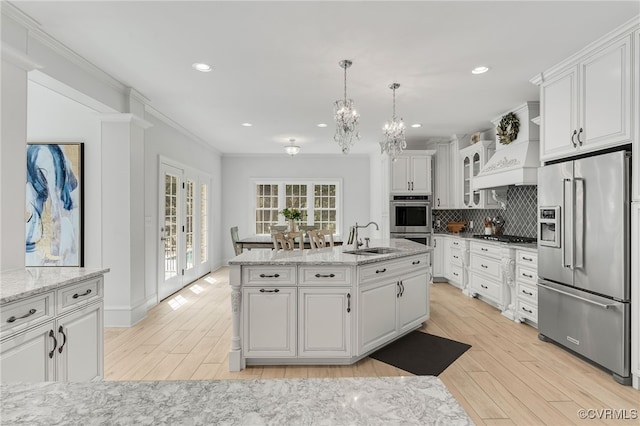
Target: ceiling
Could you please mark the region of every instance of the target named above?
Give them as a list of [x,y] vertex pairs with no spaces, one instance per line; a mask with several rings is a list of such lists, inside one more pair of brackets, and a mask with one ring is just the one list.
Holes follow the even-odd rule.
[[[392,81],[402,84],[396,93],[397,114],[406,124],[421,123],[421,128],[407,128],[409,147],[420,148],[429,140],[489,129],[493,119],[526,101],[539,100],[538,88],[529,82],[530,78],[572,54],[640,12],[640,2],[634,1],[466,1],[379,1],[375,2],[339,1],[256,2],[240,1],[69,1],[17,1],[11,2],[39,23],[46,32],[127,86],[133,87],[150,100],[150,105],[225,154],[246,153],[281,153],[292,137],[305,153],[340,153],[334,140],[333,102],[343,97],[344,71],[337,63],[344,58],[354,61],[347,74],[348,96],[353,99],[360,114],[360,139],[351,152],[362,153],[377,151],[383,124],[392,116]],[[197,72],[190,66],[195,62],[207,62],[214,67],[210,73]],[[491,67],[487,74],[473,75],[470,70],[479,65]],[[326,128],[316,127],[320,123],[328,123]],[[253,127],[240,126],[248,121]]]

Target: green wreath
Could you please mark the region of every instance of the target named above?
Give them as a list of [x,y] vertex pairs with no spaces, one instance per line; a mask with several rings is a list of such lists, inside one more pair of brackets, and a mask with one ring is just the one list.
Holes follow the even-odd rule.
[[502,117],[501,121],[497,127],[497,135],[501,144],[508,144],[516,139],[519,131],[519,120],[515,113],[511,112]]

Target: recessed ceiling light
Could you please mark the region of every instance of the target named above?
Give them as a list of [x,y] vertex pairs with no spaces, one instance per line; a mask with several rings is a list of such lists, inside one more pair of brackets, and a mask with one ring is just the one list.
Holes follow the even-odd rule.
[[326,123],[320,123],[316,125],[318,126],[316,127],[325,128],[328,126]]
[[422,124],[418,123],[414,123],[416,124],[411,124],[411,127],[414,128],[418,128],[422,127]]
[[192,64],[192,67],[198,71],[203,72],[209,72],[213,69],[212,68],[210,65],[203,63],[196,63]]
[[475,68],[472,71],[473,74],[482,74],[488,71],[489,69],[488,67],[484,66],[479,66]]
[[252,127],[252,123],[245,122],[245,123],[240,124],[244,127]]

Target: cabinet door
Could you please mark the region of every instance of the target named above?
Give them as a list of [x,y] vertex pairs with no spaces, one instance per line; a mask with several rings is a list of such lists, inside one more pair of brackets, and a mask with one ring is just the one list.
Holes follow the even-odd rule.
[[243,305],[243,355],[248,358],[255,357],[292,357],[296,355],[296,288],[291,288],[244,288],[242,301]]
[[433,182],[434,190],[434,195],[433,208],[436,209],[449,207],[450,183],[450,149],[449,144],[436,144],[435,169],[435,182]]
[[443,238],[443,269],[444,277],[449,280],[453,280],[452,274],[451,261],[450,261],[452,254],[450,242],[450,238]]
[[359,350],[358,355],[365,353],[391,339],[397,334],[396,331],[396,299],[399,293],[399,289],[398,280],[387,281],[369,285],[360,288],[358,294],[358,312]]
[[409,176],[410,168],[410,157],[406,156],[398,156],[391,164],[391,192],[400,193],[406,193],[410,191],[410,174]]
[[400,334],[407,331],[428,319],[429,313],[428,305],[429,297],[429,273],[425,270],[423,273],[405,278],[400,279],[400,294],[398,298],[398,326]]
[[55,380],[55,356],[57,347],[61,342],[55,341],[56,337],[52,331],[54,323],[51,321],[40,326],[18,334],[1,342],[0,347],[0,378],[2,383],[15,382],[42,382]]
[[450,182],[448,192],[449,193],[448,208],[455,209],[460,207],[462,201],[459,166],[459,142],[455,140],[449,143],[450,156],[449,161],[449,174],[447,178]]
[[467,155],[462,157],[462,201],[464,207],[473,207],[472,202],[472,157]]
[[542,160],[561,157],[561,156],[574,153],[576,148],[572,142],[572,138],[577,143],[573,134],[578,127],[577,82],[577,67],[572,67],[542,84],[540,97],[541,129],[540,156]]
[[103,348],[103,304],[99,302],[87,306],[79,310],[58,319],[55,330],[58,341],[58,348],[56,348],[58,381],[84,382],[103,378],[103,361],[104,357]]
[[437,236],[433,236],[433,247],[434,249],[432,257],[433,260],[432,264],[434,277],[444,277],[444,272],[443,268],[444,260],[444,250],[443,237]]
[[415,155],[411,157],[411,176],[410,183],[411,191],[422,194],[432,194],[432,180],[431,176],[432,172],[431,160],[431,156],[417,156]]
[[298,292],[298,313],[299,317],[298,324],[298,356],[303,357],[351,357],[351,317],[354,313],[355,302],[352,298],[349,288],[300,288]]
[[580,126],[583,130],[580,135],[581,145],[589,150],[606,148],[631,141],[631,35],[609,46],[581,63],[580,86]]

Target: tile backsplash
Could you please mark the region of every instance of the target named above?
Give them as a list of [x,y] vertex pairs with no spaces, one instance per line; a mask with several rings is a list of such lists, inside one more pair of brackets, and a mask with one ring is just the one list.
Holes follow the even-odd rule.
[[503,234],[514,235],[537,238],[537,186],[509,186],[507,193],[506,210],[497,209],[433,210],[433,221],[440,220],[440,227],[435,229],[435,231],[446,230],[446,226],[449,221],[466,221],[468,224],[473,221],[474,228],[466,230],[475,233],[484,233],[483,218],[489,217],[501,216],[505,220]]

